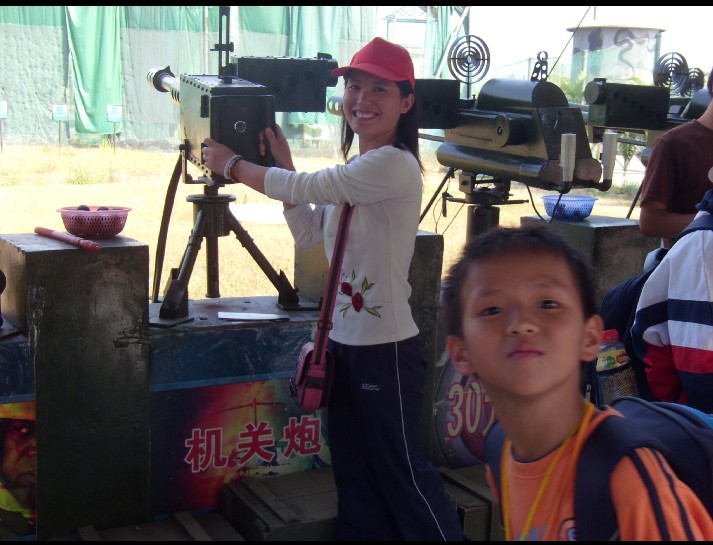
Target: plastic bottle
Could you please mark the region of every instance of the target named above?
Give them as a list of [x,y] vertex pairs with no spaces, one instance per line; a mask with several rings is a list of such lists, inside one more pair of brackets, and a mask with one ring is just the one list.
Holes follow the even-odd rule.
[[608,405],[614,398],[625,396],[639,396],[635,373],[629,357],[626,352],[625,346],[619,339],[617,329],[603,331],[602,341],[598,355],[596,367],[598,385],[601,393],[602,402]]

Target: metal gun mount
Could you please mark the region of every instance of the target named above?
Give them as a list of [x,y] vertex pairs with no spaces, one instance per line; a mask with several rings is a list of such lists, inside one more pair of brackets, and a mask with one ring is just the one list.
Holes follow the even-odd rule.
[[[594,142],[598,142],[604,128],[616,129],[631,132],[647,132],[648,145],[652,144],[657,134],[701,116],[712,99],[704,86],[705,74],[698,68],[689,69],[686,59],[680,53],[672,52],[661,56],[655,64],[653,72],[653,86],[607,82],[606,78],[596,78],[587,84],[584,90],[584,98],[589,107],[583,107],[588,125],[592,130],[590,137]],[[648,131],[654,131],[654,138],[649,138]]]

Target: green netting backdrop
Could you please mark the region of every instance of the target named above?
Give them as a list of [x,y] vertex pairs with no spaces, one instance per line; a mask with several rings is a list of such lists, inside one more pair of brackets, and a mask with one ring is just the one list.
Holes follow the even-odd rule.
[[[7,102],[8,115],[4,122],[4,141],[31,144],[56,142],[58,138],[90,141],[117,133],[123,142],[177,144],[180,133],[180,109],[167,94],[156,91],[146,80],[150,69],[169,67],[174,74],[217,74],[220,57],[214,48],[219,39],[220,7],[209,6],[2,6],[0,12],[0,99]],[[236,6],[230,10],[230,41],[234,42],[234,56],[293,56],[313,58],[320,52],[330,54],[339,61],[350,59],[354,52],[376,34],[377,7],[309,6]],[[334,115],[321,113],[289,113],[280,121],[295,124],[335,124]],[[70,114],[68,122],[59,123],[53,120],[51,107],[56,104],[68,104]],[[116,124],[108,119],[107,107],[111,105],[121,105],[121,119]],[[330,88],[326,91],[330,96],[336,89]]]
[[[0,6],[0,100],[7,105],[7,118],[3,120],[3,138],[6,143],[41,144],[56,142],[58,138],[75,143],[93,143],[117,133],[124,144],[177,146],[180,140],[180,109],[166,93],[160,93],[146,81],[150,69],[168,67],[176,75],[217,74],[221,56],[213,49],[220,40],[220,6]],[[229,41],[235,45],[230,58],[278,56],[314,58],[320,53],[329,54],[343,66],[359,48],[378,34],[379,8],[375,6],[231,6]],[[577,102],[586,82],[606,67],[608,80],[650,84],[652,62],[658,55],[658,34],[652,29],[619,29],[598,50],[586,51],[587,32],[578,33],[573,42],[574,54],[550,59],[550,78]],[[418,78],[451,78],[452,45],[466,37],[469,19],[478,17],[469,6],[425,6],[425,41],[412,50]],[[303,138],[325,138],[323,128],[331,131],[340,119],[330,113],[277,113],[277,122]],[[486,76],[468,89],[473,96],[489,78],[530,79],[536,59],[532,58],[519,63],[506,65],[491,64]],[[52,119],[53,105],[67,104],[70,120],[60,123]],[[107,108],[120,105],[122,111],[118,123],[108,119]],[[326,88],[327,98],[342,93],[341,82],[334,88]],[[627,32],[625,42],[619,40],[622,30]]]

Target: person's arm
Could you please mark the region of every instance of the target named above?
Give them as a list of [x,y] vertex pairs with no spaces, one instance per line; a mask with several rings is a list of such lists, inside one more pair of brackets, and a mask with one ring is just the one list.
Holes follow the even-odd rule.
[[639,224],[641,233],[647,237],[659,237],[664,239],[664,246],[670,247],[672,239],[685,229],[690,222],[694,219],[695,213],[687,214],[677,213],[668,211],[665,204],[657,201],[649,201],[642,204],[640,208]]
[[[260,152],[264,155],[266,151],[266,146],[269,145],[274,160],[277,167],[292,171],[296,171],[293,161],[290,148],[286,138],[280,126],[276,124],[276,129],[274,132],[269,128],[262,131],[259,136],[260,140]],[[283,210],[287,211],[293,209],[295,205],[283,201]],[[264,143],[267,139],[268,144]]]
[[642,359],[646,367],[646,381],[652,394],[660,401],[683,403],[685,404],[687,400],[682,389],[680,377],[671,354],[672,350],[672,346],[659,346],[646,344],[647,348],[646,354]]
[[[265,195],[264,183],[265,175],[269,168],[242,159],[233,165],[231,172],[231,178]],[[203,143],[202,153],[204,165],[212,171],[222,173],[228,161],[235,153],[228,147],[210,138],[206,138]]]
[[685,214],[670,211],[677,179],[681,176],[679,171],[677,158],[678,152],[664,139],[657,139],[651,153],[642,183],[642,190],[639,221],[640,230],[645,237],[657,237],[663,239],[664,246],[670,247],[671,241],[676,236],[693,220],[695,213]]

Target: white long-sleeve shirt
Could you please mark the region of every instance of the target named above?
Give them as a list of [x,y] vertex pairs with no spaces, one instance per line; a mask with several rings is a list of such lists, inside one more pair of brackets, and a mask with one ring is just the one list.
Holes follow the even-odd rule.
[[271,198],[298,205],[284,213],[297,247],[305,248],[324,242],[327,258],[331,262],[338,225],[344,203],[355,206],[347,236],[340,281],[333,314],[333,328],[330,332],[330,338],[345,345],[371,345],[404,340],[419,333],[408,302],[411,292],[408,278],[419,222],[423,180],[418,163],[411,152],[388,145],[354,157],[346,164],[324,169],[313,173],[299,173],[271,167],[265,176],[265,194]]

